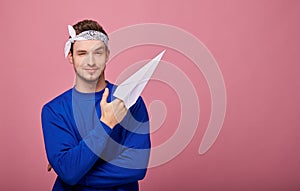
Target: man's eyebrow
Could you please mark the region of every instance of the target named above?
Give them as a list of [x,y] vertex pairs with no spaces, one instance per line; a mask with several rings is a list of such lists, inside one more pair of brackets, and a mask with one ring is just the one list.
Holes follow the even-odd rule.
[[76,50],[76,52],[88,52],[86,50],[82,50],[78,49],[80,50]]
[[103,50],[104,48],[105,47],[101,46],[97,48],[96,47],[95,51]]
[[[78,53],[84,53],[89,52],[87,50],[83,49],[79,49],[75,51]],[[97,48],[92,51],[101,51],[105,49],[105,47],[103,46],[101,46]]]

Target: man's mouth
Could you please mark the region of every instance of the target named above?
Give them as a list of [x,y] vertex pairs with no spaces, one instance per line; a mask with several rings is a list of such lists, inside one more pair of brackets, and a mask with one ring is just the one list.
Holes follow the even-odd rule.
[[97,71],[97,68],[85,68],[85,70],[91,73],[93,73]]

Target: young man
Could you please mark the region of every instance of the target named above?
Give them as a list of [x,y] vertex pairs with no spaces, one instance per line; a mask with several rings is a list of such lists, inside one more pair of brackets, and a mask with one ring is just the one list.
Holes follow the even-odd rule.
[[94,191],[98,190],[113,191],[134,191],[138,190],[138,180],[143,179],[146,173],[150,150],[150,144],[148,114],[144,103],[141,96],[134,105],[127,110],[124,104],[124,102],[112,96],[116,86],[105,80],[105,67],[109,57],[108,40],[107,34],[97,22],[90,20],[83,20],[74,25],[73,27],[69,26],[70,39],[66,42],[65,53],[69,61],[73,65],[76,76],[75,86],[52,100],[43,106],[42,113],[42,125],[47,156],[50,164],[58,176],[53,187],[54,191],[78,190],[83,191]]

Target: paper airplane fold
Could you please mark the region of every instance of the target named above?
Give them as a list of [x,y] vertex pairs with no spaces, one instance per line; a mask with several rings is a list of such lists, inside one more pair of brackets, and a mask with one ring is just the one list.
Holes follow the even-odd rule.
[[135,73],[120,84],[116,89],[113,95],[114,96],[124,101],[126,108],[128,109],[135,103],[153,74],[166,50],[164,50]]

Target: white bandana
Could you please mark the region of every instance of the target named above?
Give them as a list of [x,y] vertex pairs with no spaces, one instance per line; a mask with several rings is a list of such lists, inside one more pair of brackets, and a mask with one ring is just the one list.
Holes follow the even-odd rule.
[[103,41],[106,46],[108,47],[108,37],[104,34],[103,33],[98,31],[92,30],[85,31],[81,33],[76,36],[76,32],[72,26],[70,25],[68,25],[69,36],[70,34],[71,38],[66,42],[64,51],[65,55],[66,58],[71,48],[71,44],[75,42],[75,41],[86,40],[99,40]]

